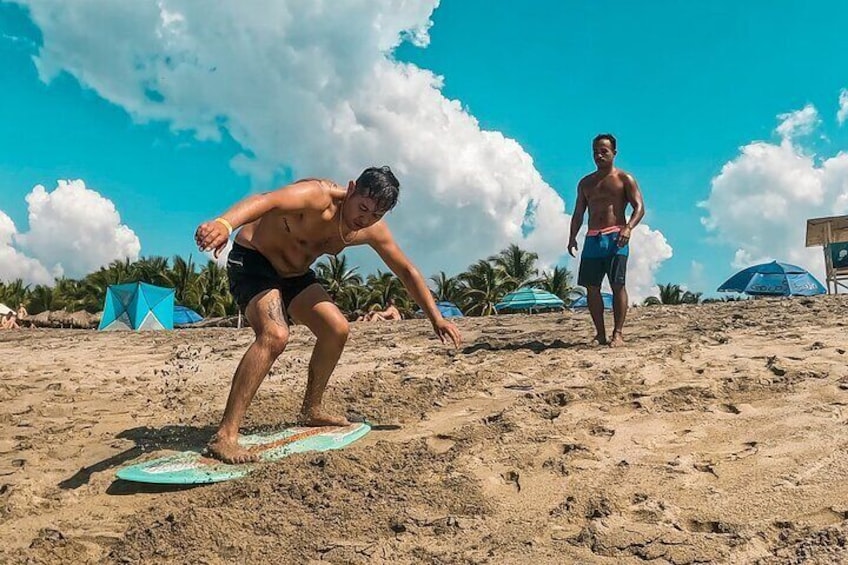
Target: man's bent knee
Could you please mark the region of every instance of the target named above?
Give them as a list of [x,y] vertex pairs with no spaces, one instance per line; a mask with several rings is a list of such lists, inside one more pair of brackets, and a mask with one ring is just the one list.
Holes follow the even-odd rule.
[[346,320],[341,319],[330,326],[322,337],[341,347],[345,345],[348,339],[350,328],[349,324]]
[[279,356],[286,348],[289,338],[289,331],[285,328],[276,326],[267,329],[258,334],[256,339],[257,343],[266,348],[275,356]]

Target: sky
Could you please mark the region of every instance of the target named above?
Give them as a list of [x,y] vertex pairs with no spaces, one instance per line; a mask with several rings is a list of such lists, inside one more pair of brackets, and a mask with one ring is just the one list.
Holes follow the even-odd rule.
[[[578,267],[565,251],[578,180],[592,170],[591,139],[608,131],[619,139],[617,165],[636,176],[643,193],[648,214],[633,235],[628,284],[636,300],[655,293],[655,283],[677,283],[709,295],[737,269],[773,258],[804,266],[823,281],[822,250],[804,248],[805,219],[848,213],[848,73],[846,64],[848,3],[754,0],[746,2],[526,2],[459,0],[246,1],[238,4],[167,0],[136,2],[34,0],[0,3],[0,281],[21,278],[32,284],[50,284],[55,276],[81,276],[116,259],[179,254],[205,260],[192,244],[195,227],[249,194],[275,189],[297,178],[319,176],[345,183],[367,166],[389,164],[401,180],[401,202],[387,219],[401,246],[427,276],[443,270],[450,275],[514,242],[539,254],[543,266]],[[366,273],[382,266],[373,251],[357,248],[349,256]]]

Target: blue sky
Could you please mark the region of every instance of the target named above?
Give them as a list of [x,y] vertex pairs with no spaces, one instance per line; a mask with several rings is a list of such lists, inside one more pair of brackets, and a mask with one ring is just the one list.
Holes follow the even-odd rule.
[[[662,235],[673,250],[671,258],[658,258],[649,274],[658,282],[680,282],[708,293],[730,274],[738,257],[760,258],[771,234],[796,233],[808,214],[846,213],[835,203],[848,183],[840,172],[823,174],[823,163],[847,148],[848,132],[837,121],[840,91],[848,86],[848,73],[841,61],[848,49],[844,23],[848,18],[848,3],[771,1],[688,3],[661,1],[647,3],[497,2],[445,0],[432,14],[427,47],[403,43],[392,56],[443,77],[442,96],[459,102],[484,131],[497,131],[519,143],[546,184],[563,198],[567,214],[573,207],[576,181],[591,170],[590,140],[597,132],[613,132],[619,139],[618,165],[633,173],[641,184],[647,204],[646,224]],[[196,225],[252,190],[265,190],[290,176],[322,174],[304,167],[313,162],[331,171],[355,160],[342,156],[336,162],[297,156],[297,147],[279,149],[271,168],[249,176],[233,159],[241,153],[256,154],[259,163],[269,151],[259,132],[248,117],[249,102],[235,101],[216,138],[199,140],[190,118],[185,127],[174,127],[176,114],[191,109],[191,96],[178,107],[157,115],[146,101],[126,102],[116,85],[96,76],[99,62],[107,60],[113,69],[124,63],[102,54],[75,57],[80,40],[61,38],[53,46],[54,76],[40,78],[33,59],[73,10],[52,10],[34,1],[32,18],[25,6],[0,4],[0,208],[22,233],[28,231],[26,195],[39,183],[52,192],[58,179],[84,179],[85,185],[113,203],[121,219],[139,238],[142,255],[196,254],[190,237]],[[783,139],[775,130],[784,115],[809,106],[815,109],[817,120],[809,132],[785,140],[793,146],[774,158],[790,163],[806,158],[812,163],[800,172],[775,166],[773,174],[747,162],[739,149],[762,140],[776,152]],[[757,206],[777,182],[787,184],[783,206],[790,209],[780,223],[763,217],[764,233],[748,235],[734,212],[717,208],[734,200],[734,189],[752,210],[751,222],[757,223],[764,209]],[[828,178],[823,200],[810,209],[793,209],[793,173]],[[802,249],[780,250],[796,240],[776,237],[773,258],[793,258],[814,268],[816,258]],[[700,222],[709,212],[697,203],[710,199],[714,181],[729,162],[739,164],[724,176],[710,210],[717,224],[710,232]],[[431,271],[438,265],[418,242],[414,251]],[[401,233],[415,216],[408,212],[397,220]],[[414,212],[427,215],[426,203],[442,197],[430,194]],[[284,123],[296,106],[274,110]],[[427,183],[426,171],[409,173],[414,182]],[[19,253],[38,257],[38,253],[12,241]],[[340,142],[324,135],[329,156]],[[406,239],[419,242],[423,235],[410,228]],[[315,37],[328,33],[324,26],[314,27]],[[374,58],[363,50],[364,66]],[[198,97],[197,108],[210,103]],[[461,182],[447,189],[462,191]],[[568,233],[562,233],[563,253]]]

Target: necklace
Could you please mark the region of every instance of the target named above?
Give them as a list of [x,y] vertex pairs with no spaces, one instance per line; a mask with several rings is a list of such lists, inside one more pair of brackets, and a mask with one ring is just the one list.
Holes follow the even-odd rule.
[[353,235],[350,241],[346,240],[342,231],[343,212],[343,208],[346,201],[346,195],[345,198],[340,206],[339,211],[339,216],[338,229],[339,235],[344,245],[348,245],[354,241],[359,230],[352,231]]

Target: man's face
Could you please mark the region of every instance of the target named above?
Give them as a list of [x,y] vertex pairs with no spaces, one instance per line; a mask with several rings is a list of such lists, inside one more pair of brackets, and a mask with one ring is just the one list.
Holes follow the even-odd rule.
[[347,197],[343,213],[345,222],[348,229],[353,230],[363,229],[371,226],[378,222],[383,216],[384,212],[379,210],[376,201],[366,196],[360,195],[350,190]]
[[611,166],[613,162],[616,153],[613,149],[610,141],[606,139],[601,139],[593,145],[593,157],[596,164],[599,168],[603,168]]

